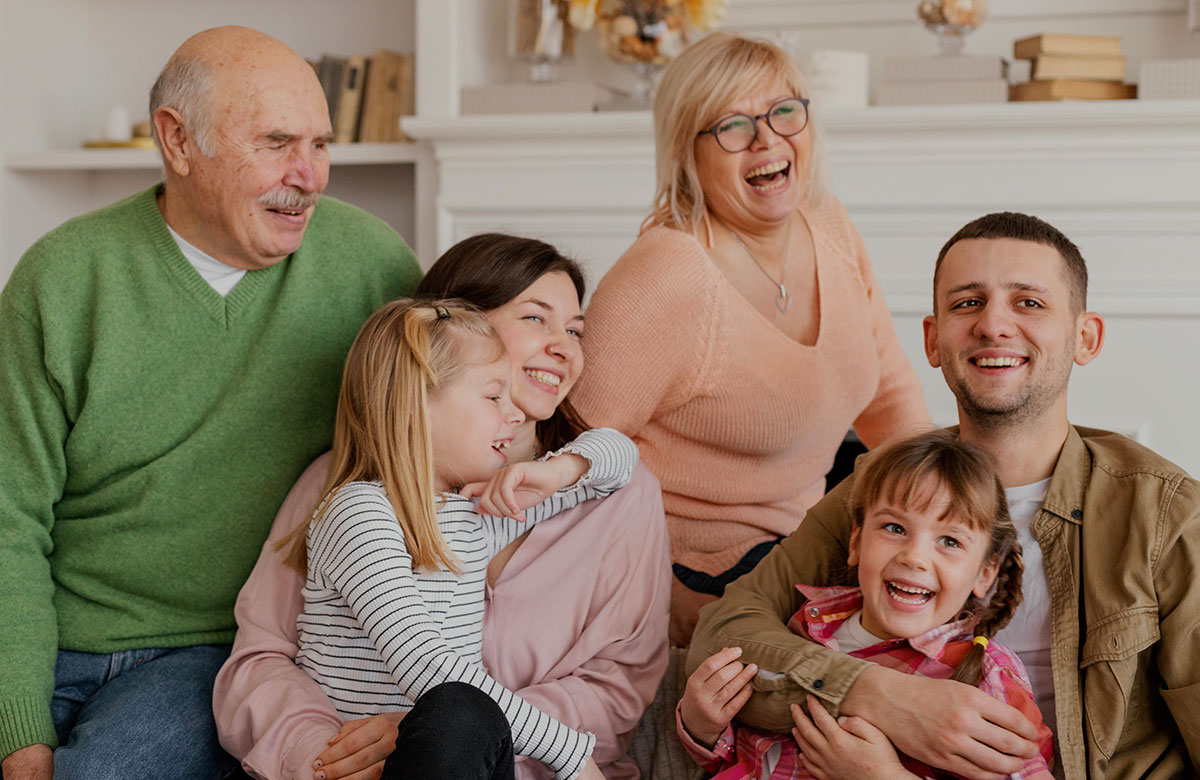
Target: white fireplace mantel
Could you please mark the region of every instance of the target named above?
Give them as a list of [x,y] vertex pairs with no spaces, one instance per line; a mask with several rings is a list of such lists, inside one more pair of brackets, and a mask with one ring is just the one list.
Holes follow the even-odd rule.
[[[832,189],[848,209],[865,240],[907,353],[917,366],[924,366],[919,321],[929,310],[932,263],[942,243],[961,225],[989,211],[1012,210],[1035,214],[1055,224],[1080,245],[1091,271],[1089,306],[1110,319],[1104,356],[1072,379],[1072,416],[1080,421],[1136,435],[1195,473],[1200,473],[1200,413],[1194,412],[1194,388],[1200,385],[1200,362],[1178,356],[1200,342],[1200,101],[1115,101],[1103,103],[1011,104],[828,111],[820,117],[831,169]],[[437,174],[437,240],[439,252],[467,235],[494,229],[534,235],[554,242],[586,263],[593,285],[631,242],[650,205],[654,187],[652,124],[648,112],[406,118],[405,131],[432,144]],[[920,370],[934,418],[947,423],[955,419],[953,401],[937,374]]]

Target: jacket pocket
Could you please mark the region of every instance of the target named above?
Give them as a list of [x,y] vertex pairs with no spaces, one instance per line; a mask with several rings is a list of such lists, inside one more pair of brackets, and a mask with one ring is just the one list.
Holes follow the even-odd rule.
[[1144,692],[1137,689],[1145,686],[1150,653],[1142,652],[1157,642],[1160,636],[1157,608],[1149,606],[1130,609],[1108,616],[1087,628],[1080,664],[1084,684],[1083,702],[1092,743],[1109,759],[1112,755],[1127,727],[1143,715]]

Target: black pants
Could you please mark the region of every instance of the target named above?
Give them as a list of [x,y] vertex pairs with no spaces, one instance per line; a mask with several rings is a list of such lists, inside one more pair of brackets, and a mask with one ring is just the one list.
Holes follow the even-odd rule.
[[459,682],[448,682],[434,687],[418,700],[400,726],[395,750],[387,760],[382,775],[382,780],[403,780],[407,778],[426,780],[514,780],[514,758],[510,727],[500,707],[489,697],[474,686]]

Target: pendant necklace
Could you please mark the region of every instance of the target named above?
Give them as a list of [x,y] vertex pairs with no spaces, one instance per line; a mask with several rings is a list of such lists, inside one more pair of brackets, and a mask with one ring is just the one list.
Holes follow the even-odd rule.
[[786,236],[779,280],[774,279],[757,259],[743,240],[723,222],[714,216],[713,218],[726,229],[741,246],[756,266],[772,284],[778,286],[779,292],[775,300],[775,306],[781,314],[786,314],[790,308],[791,298],[785,286],[785,274],[790,242],[791,229],[789,224]]

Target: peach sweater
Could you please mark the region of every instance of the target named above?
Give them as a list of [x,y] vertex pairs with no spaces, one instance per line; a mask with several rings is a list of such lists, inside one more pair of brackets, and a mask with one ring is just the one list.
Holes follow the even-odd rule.
[[755,544],[793,532],[806,512],[825,492],[825,476],[849,427],[871,448],[896,432],[931,423],[916,373],[899,345],[885,301],[875,280],[863,242],[841,203],[829,196],[821,206],[801,209],[813,233],[821,309],[817,344],[807,347],[785,336],[734,289],[694,236],[658,225],[645,231],[602,279],[588,307],[585,344],[586,370],[571,398],[590,426],[613,426],[636,440],[643,460],[661,480],[674,562],[714,575],[729,569]]

